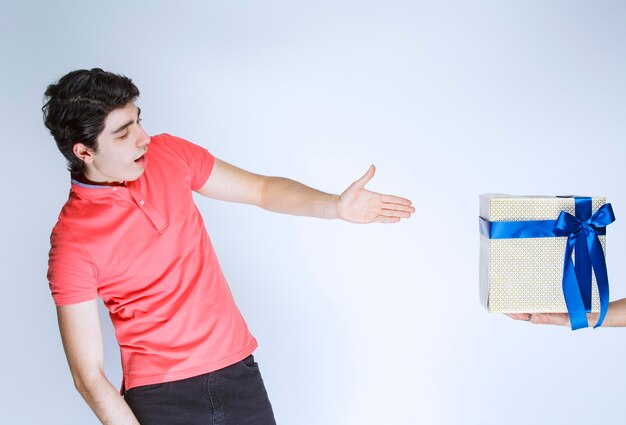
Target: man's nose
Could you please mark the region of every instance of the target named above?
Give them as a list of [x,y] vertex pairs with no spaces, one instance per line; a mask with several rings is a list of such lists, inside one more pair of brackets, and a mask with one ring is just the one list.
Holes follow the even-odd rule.
[[137,145],[139,147],[141,147],[150,143],[150,138],[148,134],[140,127],[139,130]]

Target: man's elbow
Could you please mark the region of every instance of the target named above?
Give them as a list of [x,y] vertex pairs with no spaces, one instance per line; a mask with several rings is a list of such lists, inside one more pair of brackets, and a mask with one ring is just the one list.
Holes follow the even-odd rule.
[[90,370],[77,371],[72,374],[74,385],[77,390],[83,397],[91,393],[102,384],[105,379],[106,379],[101,369],[94,369]]

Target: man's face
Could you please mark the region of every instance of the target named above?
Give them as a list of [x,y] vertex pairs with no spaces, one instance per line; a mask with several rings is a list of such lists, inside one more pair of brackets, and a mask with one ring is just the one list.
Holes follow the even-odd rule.
[[83,157],[85,164],[84,175],[90,181],[100,183],[119,183],[136,180],[143,174],[147,161],[145,156],[150,139],[139,123],[140,110],[132,101],[123,107],[114,110],[106,117],[104,130],[98,137],[98,151],[88,150],[88,154]]

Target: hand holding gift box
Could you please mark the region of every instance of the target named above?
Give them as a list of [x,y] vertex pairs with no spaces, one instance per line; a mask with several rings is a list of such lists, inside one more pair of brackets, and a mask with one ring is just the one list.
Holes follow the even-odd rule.
[[[516,320],[528,322],[534,324],[543,324],[565,326],[570,326],[569,314],[565,313],[507,313],[506,315]],[[626,298],[610,302],[602,327],[626,327]],[[599,318],[599,313],[587,313],[589,323],[596,323]]]
[[601,312],[596,326],[600,326],[608,309],[609,291],[604,253],[605,249],[605,227],[615,220],[610,204],[605,204],[604,198],[570,197],[513,196],[488,194],[480,196],[481,249],[480,254],[480,294],[482,303],[489,311],[508,313],[568,313],[572,329],[588,326],[586,313],[592,311]]

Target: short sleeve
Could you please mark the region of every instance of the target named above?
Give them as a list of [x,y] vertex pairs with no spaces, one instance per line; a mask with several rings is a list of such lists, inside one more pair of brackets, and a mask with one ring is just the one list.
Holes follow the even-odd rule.
[[191,190],[196,191],[200,189],[207,181],[212,171],[215,160],[214,156],[205,148],[188,141],[184,139],[167,134],[164,134],[156,137],[163,137],[168,147],[174,151],[179,156],[188,164],[191,176]]
[[48,274],[48,279],[52,296],[57,306],[79,303],[93,299],[98,296],[97,277],[97,268],[83,245],[79,243],[56,227],[51,236],[51,248],[49,253]]

